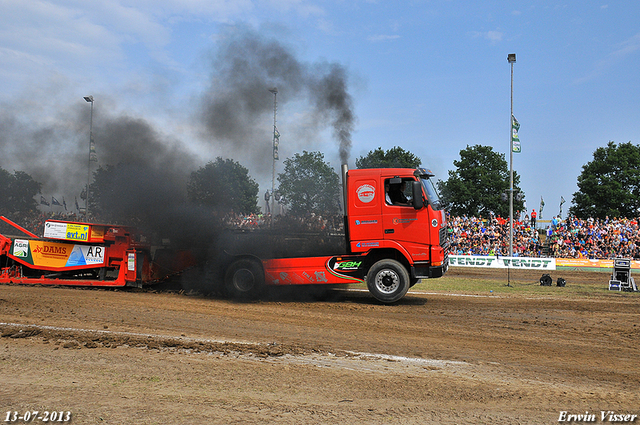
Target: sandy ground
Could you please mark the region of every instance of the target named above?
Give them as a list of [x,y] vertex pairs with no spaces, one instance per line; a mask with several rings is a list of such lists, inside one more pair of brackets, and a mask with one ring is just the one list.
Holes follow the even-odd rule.
[[[73,424],[218,424],[271,423],[294,424],[552,424],[565,414],[595,414],[595,423],[602,423],[601,410],[640,415],[640,293],[606,292],[606,273],[563,273],[568,282],[584,282],[602,287],[602,293],[575,297],[555,296],[432,294],[412,290],[398,305],[380,305],[365,291],[332,291],[328,299],[317,300],[297,292],[272,292],[266,300],[244,303],[167,290],[160,291],[80,289],[0,285],[0,419],[6,422],[8,412],[70,412]],[[477,271],[455,269],[448,276],[477,275]],[[524,274],[513,278],[535,281],[540,276]]]

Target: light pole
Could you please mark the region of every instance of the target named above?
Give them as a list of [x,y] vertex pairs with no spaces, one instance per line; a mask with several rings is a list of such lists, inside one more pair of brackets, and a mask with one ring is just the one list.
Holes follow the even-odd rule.
[[277,97],[278,89],[274,87],[268,90],[274,95],[274,113],[273,136],[273,152],[272,177],[271,200],[271,225],[273,225],[273,221],[275,210],[274,211],[275,203],[275,162],[279,158],[278,150],[279,140],[279,135],[276,124],[277,110]]
[[94,99],[92,95],[83,97],[85,101],[91,103],[90,128],[90,139],[89,148],[88,171],[88,177],[86,189],[86,196],[85,217],[85,221],[88,221],[89,203],[89,192],[91,173],[91,164],[92,158],[95,152],[92,130],[93,112]]
[[511,95],[510,104],[511,102],[510,111],[510,126],[509,130],[510,138],[510,179],[509,202],[509,241],[509,257],[513,257],[513,65],[516,61],[516,54],[514,53],[508,54],[507,60],[510,64],[511,72]]

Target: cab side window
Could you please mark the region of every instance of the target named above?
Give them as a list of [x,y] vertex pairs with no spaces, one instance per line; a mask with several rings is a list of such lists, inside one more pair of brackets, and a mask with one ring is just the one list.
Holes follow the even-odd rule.
[[398,206],[412,206],[411,197],[411,179],[402,179],[396,176],[396,178],[385,179],[385,199],[387,204]]

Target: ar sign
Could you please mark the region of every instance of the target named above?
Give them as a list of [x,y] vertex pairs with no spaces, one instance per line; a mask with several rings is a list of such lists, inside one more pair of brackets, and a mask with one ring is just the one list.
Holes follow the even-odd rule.
[[100,246],[85,246],[75,245],[72,252],[67,261],[66,267],[86,265],[98,265],[104,263],[104,247]]

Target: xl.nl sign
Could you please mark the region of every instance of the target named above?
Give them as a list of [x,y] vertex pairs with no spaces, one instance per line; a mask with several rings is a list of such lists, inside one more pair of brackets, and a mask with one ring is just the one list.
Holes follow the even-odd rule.
[[449,255],[449,266],[488,268],[503,268],[522,269],[545,270],[556,270],[556,263],[555,258],[542,258],[520,257],[486,256],[458,255]]

